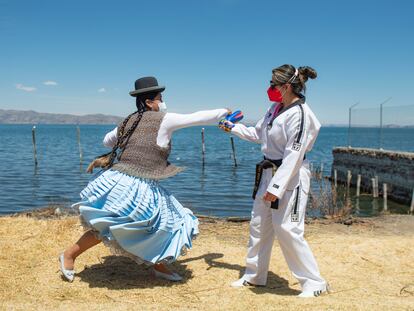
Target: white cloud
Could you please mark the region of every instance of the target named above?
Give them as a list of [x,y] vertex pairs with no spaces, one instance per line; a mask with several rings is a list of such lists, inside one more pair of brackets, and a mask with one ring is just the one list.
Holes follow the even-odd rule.
[[16,84],[16,89],[22,90],[28,92],[32,92],[38,90],[34,87],[25,86],[21,84]]
[[102,93],[107,91],[106,90],[105,88],[101,88],[97,90],[99,91],[98,92]]
[[51,80],[43,82],[44,85],[51,86],[56,86],[58,83],[54,81],[49,81]]

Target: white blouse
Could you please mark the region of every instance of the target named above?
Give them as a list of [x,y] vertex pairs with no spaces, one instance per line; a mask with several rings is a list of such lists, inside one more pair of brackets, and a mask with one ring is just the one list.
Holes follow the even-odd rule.
[[[227,109],[217,109],[213,110],[199,111],[194,113],[188,114],[166,113],[160,125],[160,128],[157,137],[157,145],[161,147],[167,147],[171,139],[173,132],[180,129],[193,126],[204,125],[209,125],[217,123],[221,119],[227,115],[228,111]],[[116,144],[117,138],[117,132],[118,128],[117,127],[105,135],[103,142],[104,146],[111,148]]]

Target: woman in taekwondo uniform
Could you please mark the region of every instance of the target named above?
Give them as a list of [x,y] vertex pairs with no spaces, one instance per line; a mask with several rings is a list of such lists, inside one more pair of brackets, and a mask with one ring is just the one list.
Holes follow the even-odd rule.
[[250,235],[246,263],[246,269],[242,278],[232,283],[233,288],[252,285],[261,286],[266,284],[273,242],[276,235],[285,258],[292,273],[298,280],[302,289],[301,297],[316,297],[327,291],[327,282],[321,277],[317,263],[308,244],[304,238],[304,224],[311,174],[306,155],[312,148],[318,134],[321,125],[304,99],[305,85],[308,78],[314,79],[317,75],[315,70],[307,66],[296,68],[291,65],[284,65],[272,70],[271,85],[267,93],[272,104],[265,115],[254,127],[247,127],[241,123],[235,124],[227,122],[221,127],[227,127],[232,133],[245,140],[261,144],[261,150],[264,156],[264,160],[256,166],[256,181],[253,195],[254,201],[250,225]]

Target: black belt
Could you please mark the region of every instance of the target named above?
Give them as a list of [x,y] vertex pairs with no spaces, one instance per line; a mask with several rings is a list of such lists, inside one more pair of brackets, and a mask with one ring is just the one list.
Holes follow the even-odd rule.
[[264,160],[272,162],[272,163],[278,167],[280,167],[282,163],[282,159],[277,160],[273,160],[266,157],[264,157]]
[[[282,159],[276,160],[269,159],[265,157],[264,156],[264,160],[257,164],[256,165],[256,172],[254,188],[252,196],[253,199],[255,199],[260,183],[262,176],[263,170],[265,169],[272,168],[272,176],[274,175],[276,171],[282,164]],[[274,209],[278,209],[279,203],[279,197],[276,201],[272,202],[271,203],[271,208]],[[304,155],[304,160],[306,159],[306,155]]]
[[[274,175],[277,169],[281,166],[282,162],[282,160],[275,160],[267,159],[265,156],[264,160],[257,164],[256,165],[256,172],[254,188],[252,198],[255,199],[260,183],[262,176],[262,175],[264,169],[272,168],[272,176]],[[271,202],[271,208],[274,209],[278,209],[279,201],[279,199],[275,200],[277,201]]]
[[[278,167],[280,167],[282,163],[282,159],[278,160],[273,160],[266,157],[264,157],[264,160],[266,160],[270,161]],[[307,159],[306,158],[306,155],[305,153],[303,160]]]

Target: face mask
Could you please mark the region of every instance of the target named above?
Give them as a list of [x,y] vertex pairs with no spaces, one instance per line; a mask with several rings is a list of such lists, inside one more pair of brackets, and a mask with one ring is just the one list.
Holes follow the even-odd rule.
[[[282,95],[282,93],[276,88],[277,87],[271,86],[267,91],[268,96],[270,101],[273,102],[282,103],[283,101],[283,95],[286,93],[287,89],[287,87],[285,90]],[[293,82],[298,75],[299,73],[297,69],[295,69],[295,72],[293,76],[289,79],[287,83],[289,84],[289,83]]]
[[267,91],[268,96],[270,101],[273,102],[282,103],[283,101],[283,95],[286,93],[287,89],[282,93],[281,93],[279,89],[275,87],[269,87],[269,89]]
[[166,112],[167,108],[167,106],[165,102],[163,101],[164,102],[159,102],[158,105],[159,111],[162,112]]
[[267,91],[268,96],[270,101],[273,102],[281,103],[283,101],[283,97],[280,91],[275,87],[269,87],[269,89]]

